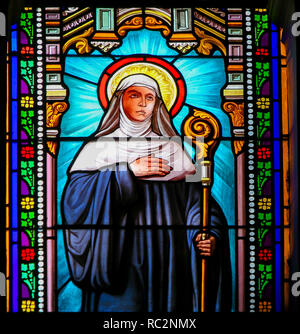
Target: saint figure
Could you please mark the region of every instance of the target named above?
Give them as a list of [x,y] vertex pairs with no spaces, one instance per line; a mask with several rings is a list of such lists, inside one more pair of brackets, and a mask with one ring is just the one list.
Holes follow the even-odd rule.
[[64,231],[67,260],[73,283],[82,289],[82,311],[119,312],[184,312],[199,311],[201,280],[201,256],[208,257],[207,309],[213,311],[229,311],[231,307],[231,272],[228,236],[225,218],[220,207],[212,197],[210,203],[210,221],[209,238],[202,240],[201,227],[201,203],[202,191],[200,182],[187,182],[187,177],[196,173],[194,163],[182,147],[182,143],[168,139],[177,136],[162,98],[158,82],[143,73],[125,77],[119,84],[111,99],[109,107],[98,129],[81,148],[68,170],[68,179],[63,193],[62,208],[63,224],[67,227]]

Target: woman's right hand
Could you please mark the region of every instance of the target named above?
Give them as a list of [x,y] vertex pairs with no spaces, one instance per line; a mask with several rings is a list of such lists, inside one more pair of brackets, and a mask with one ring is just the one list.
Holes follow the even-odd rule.
[[169,174],[172,169],[172,167],[168,165],[168,161],[164,159],[160,158],[157,158],[152,155],[147,155],[149,156],[141,157],[129,164],[130,168],[136,177],[159,176],[163,177],[164,176],[168,174]]

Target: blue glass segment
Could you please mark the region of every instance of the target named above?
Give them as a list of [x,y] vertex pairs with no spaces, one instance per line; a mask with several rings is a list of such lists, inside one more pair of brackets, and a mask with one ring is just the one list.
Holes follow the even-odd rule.
[[88,136],[95,132],[104,113],[99,103],[97,85],[83,81],[77,78],[70,77],[66,75],[64,79],[65,84],[69,87],[69,102],[70,106],[68,111],[62,119],[61,126],[61,137],[76,136],[82,137],[83,136]]
[[12,52],[16,52],[17,50],[17,31],[12,31],[11,34],[11,50]]
[[17,172],[12,172],[11,177],[11,189],[12,195],[11,193],[12,198],[11,205],[11,216],[12,214],[11,221],[11,227],[13,228],[17,228],[18,226],[18,176]]
[[18,168],[18,143],[14,142],[11,145],[11,166],[13,171],[16,171]]
[[13,140],[17,140],[18,138],[18,102],[16,101],[12,101],[11,119],[11,139]]
[[279,121],[280,123],[279,114],[279,102],[274,102],[273,105],[273,137],[277,139],[279,138],[279,130],[280,126]]
[[277,59],[273,59],[272,62],[273,80],[273,99],[276,100],[279,98],[278,78],[278,61]]
[[112,55],[124,55],[126,56],[135,54],[139,54],[162,55],[160,56],[167,55],[178,55],[178,52],[168,47],[166,39],[162,37],[160,32],[146,29],[141,30],[133,31],[128,32],[127,36],[122,40],[122,45],[117,49],[111,52]]
[[[275,172],[274,175],[274,186],[275,190],[274,199],[275,200],[274,207],[275,213],[274,211],[275,217],[275,226],[280,226],[281,220],[281,214],[280,216],[281,210],[281,205],[280,200],[281,196],[280,185],[280,172]],[[279,241],[278,239],[277,241]]]
[[278,41],[277,36],[277,32],[273,32],[271,33],[272,45],[272,55],[273,57],[277,57],[278,56],[278,52],[277,41]]
[[12,242],[14,243],[18,242],[18,231],[17,230],[13,230],[11,236],[12,234]]
[[181,126],[183,121],[187,116],[189,113],[189,108],[187,106],[183,106],[183,107],[178,113],[172,120],[172,122],[174,126],[178,133],[179,134],[181,135]]
[[275,170],[279,170],[280,168],[280,142],[277,140],[275,140],[273,145],[274,153],[274,168]]
[[65,73],[75,76],[84,80],[98,84],[99,79],[106,67],[110,65],[114,61],[109,57],[68,57],[67,55],[65,62]]
[[17,82],[18,78],[17,69],[17,57],[13,56],[11,58],[11,86],[12,84],[11,91],[11,95],[12,99],[17,99],[18,95],[18,86]]

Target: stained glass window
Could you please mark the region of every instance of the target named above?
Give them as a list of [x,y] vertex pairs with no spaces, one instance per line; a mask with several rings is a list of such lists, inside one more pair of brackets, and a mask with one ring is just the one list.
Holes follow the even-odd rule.
[[[213,199],[221,210],[229,247],[226,270],[230,272],[230,312],[279,312],[289,309],[290,281],[290,261],[293,236],[291,227],[289,142],[290,138],[289,116],[293,111],[288,107],[287,90],[288,80],[286,47],[282,40],[282,28],[273,22],[267,9],[255,8],[163,8],[146,7],[126,8],[62,7],[24,7],[17,21],[9,27],[5,64],[7,72],[6,136],[5,243],[6,312],[80,312],[85,310],[87,281],[78,283],[72,261],[76,262],[77,257],[68,257],[68,245],[69,240],[78,234],[75,244],[88,236],[83,231],[101,235],[102,245],[110,242],[104,231],[115,230],[110,226],[71,226],[65,223],[64,201],[70,166],[84,145],[95,136],[109,109],[121,82],[128,77],[142,74],[157,83],[174,132],[181,138],[188,137],[182,148],[197,167],[202,168],[201,180],[197,183],[204,201],[200,203],[199,224],[184,228],[176,226],[178,205],[165,212],[169,197],[165,197],[164,206],[158,207],[158,199],[151,193],[154,211],[145,215],[156,215],[155,226],[135,226],[137,238],[132,243],[142,254],[155,257],[155,252],[173,252],[181,258],[179,239],[197,228],[204,230],[203,221],[208,218],[209,223],[215,219],[211,212],[206,212],[205,205],[210,208]],[[173,311],[171,298],[178,298],[177,278],[175,271],[186,270],[176,268],[176,258],[157,264],[163,274],[148,274],[153,268],[149,265],[141,275],[148,275],[147,292],[161,279],[164,302],[155,302],[156,292],[142,310]],[[107,259],[109,265],[118,259],[118,254],[111,254],[91,237],[86,251],[78,245],[78,266],[85,267],[91,249]],[[98,307],[101,311],[136,310],[131,299],[119,299],[113,294],[100,299]],[[188,288],[200,290],[201,277],[192,283],[192,278],[197,274],[192,264],[194,252],[185,260],[190,269]],[[222,292],[212,305],[214,311],[222,311],[222,299],[226,292]],[[164,215],[173,217],[174,226],[164,226],[158,223]],[[91,181],[86,181],[81,191],[73,195],[85,202],[85,189]],[[145,240],[160,238],[158,250],[151,248]],[[191,303],[186,310],[201,311],[200,306]],[[196,258],[200,262],[210,266],[211,258]],[[127,210],[131,204],[117,207],[116,211]],[[108,189],[104,186],[100,190],[99,199]],[[216,236],[216,250],[223,243]],[[113,196],[109,199],[117,204],[118,199]],[[213,233],[213,226],[209,225],[207,231]],[[126,253],[131,246],[127,245],[122,251]],[[204,138],[204,143],[197,142],[198,137]],[[171,294],[173,287],[177,292],[176,297]],[[83,215],[78,221],[86,221]],[[105,205],[101,210],[109,210]]]

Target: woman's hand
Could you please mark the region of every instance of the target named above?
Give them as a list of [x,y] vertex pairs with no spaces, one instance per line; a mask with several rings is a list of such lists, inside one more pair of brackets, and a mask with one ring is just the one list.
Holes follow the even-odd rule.
[[195,245],[198,250],[200,255],[203,256],[212,256],[215,250],[216,240],[214,236],[212,236],[208,235],[208,238],[205,238],[205,234],[199,233],[196,237],[194,241],[195,241]]
[[138,158],[129,165],[132,171],[136,177],[159,176],[163,177],[164,176],[168,174],[169,174],[172,169],[172,167],[168,165],[168,161],[164,159],[160,158],[157,158],[152,155],[148,155],[148,156]]

